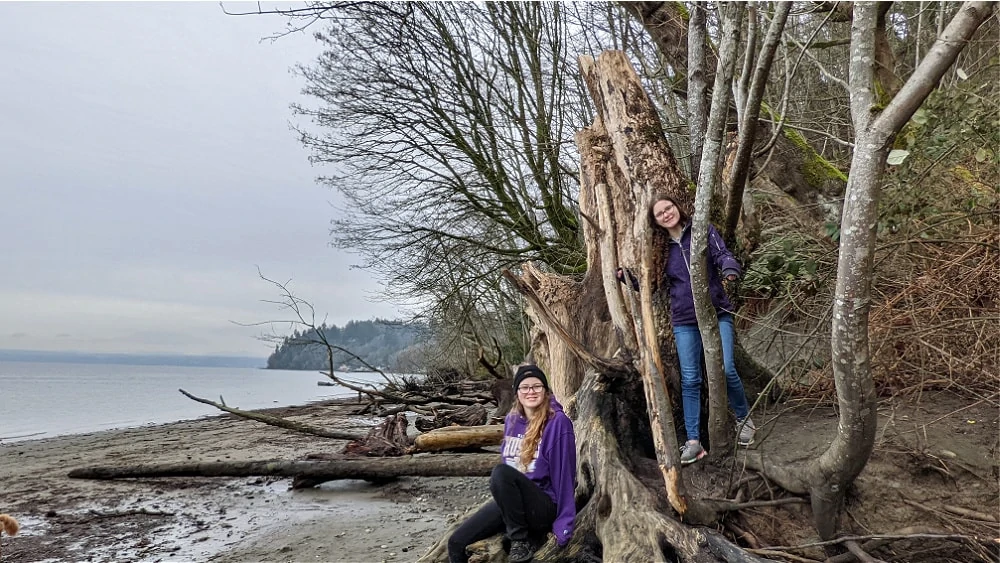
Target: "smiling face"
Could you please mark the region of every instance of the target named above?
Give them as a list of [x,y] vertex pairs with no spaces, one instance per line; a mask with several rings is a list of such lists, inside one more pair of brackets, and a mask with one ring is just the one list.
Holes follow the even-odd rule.
[[681,213],[677,206],[670,200],[662,199],[654,203],[652,210],[654,219],[659,226],[670,231],[676,230],[680,227],[681,219]]
[[532,412],[543,404],[547,397],[546,389],[541,380],[536,377],[526,377],[520,383],[517,388],[517,399],[528,414]]

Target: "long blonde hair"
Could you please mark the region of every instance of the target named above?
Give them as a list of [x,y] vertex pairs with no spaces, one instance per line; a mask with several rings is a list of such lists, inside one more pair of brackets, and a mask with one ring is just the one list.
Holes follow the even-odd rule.
[[534,458],[542,437],[545,426],[555,413],[551,405],[550,390],[544,389],[543,406],[529,419],[518,397],[516,397],[511,412],[528,419],[528,423],[522,443],[519,464],[522,471],[526,471],[528,466]]

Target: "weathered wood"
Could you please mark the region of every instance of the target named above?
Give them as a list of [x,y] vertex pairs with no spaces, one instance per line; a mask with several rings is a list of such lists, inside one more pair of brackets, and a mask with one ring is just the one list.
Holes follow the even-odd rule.
[[488,476],[499,460],[496,454],[420,454],[388,458],[350,458],[322,461],[266,460],[187,463],[169,463],[122,466],[98,466],[78,468],[69,472],[69,478],[107,480],[131,478],[176,477],[232,477],[265,476],[300,477],[324,481],[346,479],[382,480],[405,476]]
[[247,411],[235,408],[190,394],[183,389],[179,389],[180,393],[197,402],[213,406],[222,411],[244,418],[270,425],[302,433],[328,438],[350,440],[363,439],[363,435],[356,433],[326,429],[278,417],[267,415],[257,412]]
[[414,441],[414,448],[418,451],[424,451],[428,452],[462,448],[492,446],[499,445],[503,437],[503,425],[486,425],[482,426],[459,426],[445,427],[418,435]]
[[475,404],[473,405],[467,405],[449,412],[435,411],[432,417],[420,417],[415,420],[415,425],[418,430],[425,432],[454,425],[463,426],[477,426],[486,424],[488,416],[486,409],[482,404]]
[[352,441],[344,447],[343,454],[360,455],[383,457],[388,456],[397,456],[403,454],[410,447],[410,440],[407,433],[408,425],[408,420],[402,412],[387,417],[382,423],[371,429],[367,436],[361,439]]
[[[627,290],[628,304],[622,301],[619,284],[604,276],[604,292],[612,310],[611,315],[626,343],[636,346],[636,368],[642,377],[658,464],[671,505],[681,515],[689,509],[683,482],[680,478],[680,462],[668,391],[664,379],[652,304],[652,290],[658,270],[651,255],[654,245],[647,212],[653,191],[670,194],[683,203],[686,198],[683,177],[664,138],[656,109],[642,88],[639,78],[622,52],[605,52],[596,59],[580,57],[581,71],[599,113],[594,124],[576,137],[580,152],[584,189],[593,190],[594,198],[581,198],[581,210],[591,200],[597,209],[602,235],[595,240],[588,237],[588,246],[600,246],[602,250],[600,267],[604,269],[617,267],[606,262],[609,257],[625,267],[639,267],[641,302],[636,304],[634,293]],[[595,146],[594,141],[604,141],[613,152],[613,157],[604,156],[605,146]],[[631,312],[631,320],[626,314],[626,309]],[[613,251],[612,258],[604,255]]]

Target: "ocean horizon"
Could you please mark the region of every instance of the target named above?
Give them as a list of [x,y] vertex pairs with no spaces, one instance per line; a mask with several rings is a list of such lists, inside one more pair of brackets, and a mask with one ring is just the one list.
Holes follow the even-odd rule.
[[[319,386],[317,382],[330,380],[316,371],[271,370],[249,367],[212,367],[54,362],[26,362],[0,361],[0,443],[49,438],[56,436],[168,423],[224,414],[219,409],[186,398],[177,389],[182,389],[196,396],[245,410],[300,405],[324,400],[354,396],[355,392],[339,386]],[[342,374],[349,381],[379,385],[384,382],[381,374],[370,372]]]

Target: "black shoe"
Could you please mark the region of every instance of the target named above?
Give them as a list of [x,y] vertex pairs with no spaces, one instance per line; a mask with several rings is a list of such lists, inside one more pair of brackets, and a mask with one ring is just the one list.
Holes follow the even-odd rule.
[[509,563],[525,563],[531,560],[534,556],[535,550],[529,541],[515,540],[511,542],[511,546],[509,554]]

